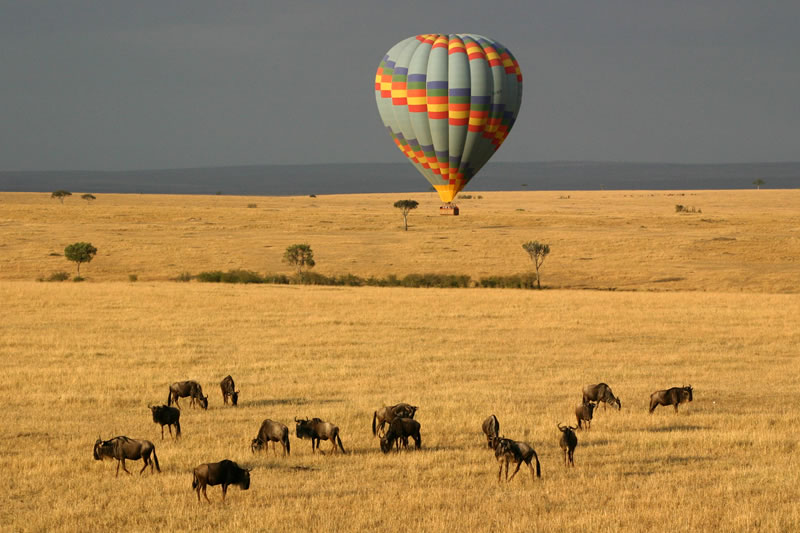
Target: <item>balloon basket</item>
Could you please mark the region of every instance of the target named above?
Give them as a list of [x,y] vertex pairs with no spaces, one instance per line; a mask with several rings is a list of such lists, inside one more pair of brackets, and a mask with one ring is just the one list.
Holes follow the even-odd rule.
[[439,214],[446,216],[459,216],[459,208],[457,205],[448,203],[444,205],[440,206]]

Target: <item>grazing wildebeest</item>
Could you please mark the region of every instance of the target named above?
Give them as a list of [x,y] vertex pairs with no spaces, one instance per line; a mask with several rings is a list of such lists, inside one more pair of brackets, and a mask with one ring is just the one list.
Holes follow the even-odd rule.
[[209,503],[211,503],[207,496],[206,489],[207,485],[222,485],[222,501],[224,502],[228,486],[234,484],[238,485],[243,490],[248,490],[250,485],[250,470],[241,468],[238,464],[230,460],[226,459],[216,463],[212,463],[202,464],[193,469],[193,474],[192,489],[197,491],[198,502],[200,499],[200,491],[202,490],[204,496]]
[[190,405],[194,406],[196,401],[203,409],[207,409],[208,405],[208,397],[203,395],[202,388],[198,382],[194,381],[173,382],[169,387],[168,400],[168,406],[171,406],[173,399],[178,409],[180,406],[177,399],[184,397],[190,397]]
[[499,436],[499,422],[496,416],[493,414],[484,421],[482,425],[482,429],[487,438],[487,444],[489,448],[493,448],[493,439]]
[[[160,473],[160,467],[155,450],[154,444],[151,441],[131,439],[125,436],[119,436],[108,440],[104,441],[99,437],[95,443],[93,451],[93,456],[95,460],[101,460],[106,457],[117,459],[118,462],[115,477],[118,476],[120,464],[125,472],[130,474],[125,465],[125,459],[134,460],[143,459],[144,465],[140,471],[140,475],[149,464],[152,473],[154,463],[156,468]],[[149,458],[152,453],[152,460]]]
[[[523,461],[525,462],[531,471],[533,481],[537,477],[541,477],[541,469],[539,459],[533,447],[527,443],[499,437],[492,438],[492,446],[495,451],[495,456],[500,464],[498,475],[498,482],[500,482],[503,469],[503,465],[505,465],[505,478],[508,483],[512,480],[519,470]],[[509,480],[508,476],[508,466],[511,461],[516,462],[516,468]],[[534,470],[531,464],[533,458],[536,462],[535,477]]]
[[164,405],[159,406],[148,406],[152,412],[153,422],[161,424],[162,440],[164,439],[163,428],[166,425],[172,437],[172,426],[174,425],[176,429],[175,438],[177,439],[181,437],[180,414],[180,410],[176,408]]
[[583,390],[583,403],[597,402],[598,406],[602,402],[605,409],[606,404],[613,406],[615,405],[621,411],[621,403],[619,399],[615,397],[610,387],[605,382],[593,385],[587,385]]
[[276,455],[277,453],[276,449],[278,441],[282,444],[284,455],[290,454],[289,432],[288,427],[278,422],[273,421],[269,419],[265,419],[262,424],[256,438],[252,440],[251,446],[251,450],[254,454],[258,450],[266,448],[268,450],[270,442],[273,442],[273,450]]
[[420,450],[421,446],[420,423],[412,419],[403,417],[405,418],[395,418],[390,422],[389,427],[385,434],[381,439],[380,446],[383,453],[388,453],[394,444],[398,450],[401,438],[405,447],[408,448],[408,436],[414,439],[416,448]]
[[345,453],[339,433],[339,428],[331,423],[325,422],[319,418],[307,419],[299,419],[295,418],[296,426],[296,436],[301,439],[307,438],[312,440],[312,454],[319,448],[319,444],[321,440],[330,440],[332,444],[332,453],[336,452],[337,443],[342,452]]
[[593,417],[593,412],[596,407],[595,403],[588,402],[580,405],[575,408],[575,413],[579,430],[582,429],[582,423],[585,423],[587,429],[590,429],[591,421]]
[[405,403],[399,403],[392,406],[385,406],[374,412],[372,427],[373,435],[382,438],[384,434],[384,425],[389,423],[396,418],[409,418],[413,419],[418,407]]
[[574,468],[574,451],[578,442],[577,437],[574,431],[577,427],[563,426],[557,424],[558,429],[562,432],[559,444],[564,453],[565,466],[571,464]]
[[693,399],[693,390],[691,385],[683,387],[675,387],[665,390],[657,391],[651,394],[649,412],[652,413],[657,406],[661,405],[665,406],[672,405],[674,406],[675,413],[677,413],[679,404],[686,402],[691,402]]
[[222,380],[220,384],[222,392],[224,404],[227,405],[229,396],[233,406],[237,406],[238,402],[239,391],[235,390],[235,386],[233,378],[229,375]]

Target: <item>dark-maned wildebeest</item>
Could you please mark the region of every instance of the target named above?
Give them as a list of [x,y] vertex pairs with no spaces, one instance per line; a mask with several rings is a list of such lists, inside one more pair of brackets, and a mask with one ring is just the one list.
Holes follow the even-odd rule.
[[399,403],[392,406],[385,406],[374,412],[372,428],[373,435],[382,438],[384,434],[384,425],[389,423],[396,418],[409,418],[413,419],[418,407],[405,403]]
[[603,403],[605,409],[606,404],[613,406],[615,405],[621,411],[621,403],[619,399],[615,397],[610,387],[605,382],[593,385],[587,385],[583,390],[583,403],[596,402],[598,404]]
[[593,412],[596,407],[594,403],[588,402],[590,403],[584,403],[580,405],[575,408],[575,413],[579,430],[582,429],[582,423],[585,423],[587,429],[590,429],[591,421],[593,417]]
[[691,402],[693,399],[693,390],[690,385],[683,387],[675,387],[665,390],[657,391],[651,394],[649,412],[652,413],[657,406],[661,405],[665,406],[672,405],[674,406],[675,413],[677,413],[679,404],[686,402]]
[[574,451],[577,445],[578,440],[574,431],[578,427],[563,426],[557,424],[558,429],[562,432],[559,444],[564,454],[565,466],[571,464],[574,468]]
[[408,448],[408,437],[412,437],[415,442],[416,449],[421,449],[420,423],[412,419],[403,417],[405,418],[395,418],[390,422],[389,427],[385,434],[381,439],[380,446],[383,453],[388,453],[394,444],[399,449],[400,438],[402,439],[404,446]]
[[[160,467],[155,450],[154,444],[151,441],[131,439],[125,436],[119,436],[105,441],[98,437],[93,450],[93,455],[95,460],[101,460],[106,457],[117,459],[118,462],[115,477],[118,476],[120,464],[125,472],[130,474],[125,465],[125,459],[134,460],[143,459],[144,465],[140,471],[140,475],[149,464],[153,472],[153,464],[160,473]],[[152,460],[149,458],[152,453]]]
[[224,502],[228,486],[231,485],[237,485],[243,490],[248,490],[250,485],[250,470],[241,468],[238,464],[230,460],[226,459],[216,463],[212,463],[202,464],[193,469],[193,474],[192,489],[196,490],[198,501],[200,501],[200,490],[208,502],[211,503],[207,496],[206,489],[207,485],[222,485],[222,501]]
[[190,405],[194,406],[196,401],[203,409],[207,409],[208,405],[208,397],[203,395],[202,388],[198,382],[189,380],[191,381],[185,381],[172,383],[169,387],[168,400],[168,406],[171,406],[173,400],[178,408],[180,408],[178,401],[179,398],[190,397]]
[[162,440],[164,439],[163,428],[166,425],[172,437],[172,426],[174,425],[176,429],[175,438],[177,439],[181,437],[180,416],[180,410],[176,408],[164,405],[159,406],[148,406],[152,412],[153,422],[161,424]]
[[254,453],[259,450],[266,448],[268,450],[270,442],[273,442],[273,451],[277,455],[277,443],[280,442],[283,448],[284,456],[290,453],[289,431],[287,426],[269,419],[265,419],[262,424],[256,438],[252,440],[251,447],[251,451]]
[[496,416],[493,414],[484,421],[482,425],[482,429],[487,438],[487,444],[489,448],[493,448],[493,440],[495,437],[499,437],[499,422]]
[[239,391],[235,390],[235,386],[233,378],[229,375],[222,380],[220,384],[223,397],[224,404],[227,405],[229,396],[233,406],[237,406],[238,402]]
[[[525,462],[531,471],[533,481],[537,477],[541,477],[541,469],[539,459],[533,447],[527,443],[499,437],[492,438],[492,446],[495,451],[495,456],[500,464],[498,475],[498,483],[501,479],[501,474],[505,464],[505,478],[507,482],[511,481],[520,469],[522,462]],[[508,476],[508,466],[511,461],[516,462],[516,467],[510,479]],[[535,477],[534,472],[531,462],[534,458],[536,462]]]
[[329,422],[325,422],[319,418],[307,419],[299,419],[295,418],[297,438],[304,439],[312,439],[312,454],[319,448],[319,444],[321,440],[330,440],[332,444],[332,453],[336,453],[337,443],[343,454],[346,453],[339,435],[339,428]]

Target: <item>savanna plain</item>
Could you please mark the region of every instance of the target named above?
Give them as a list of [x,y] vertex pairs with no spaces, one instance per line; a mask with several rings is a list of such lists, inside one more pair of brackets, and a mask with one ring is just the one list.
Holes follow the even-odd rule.
[[[5,488],[0,513],[0,529],[10,531],[147,530],[296,531],[532,531],[568,528],[580,531],[797,531],[800,527],[798,376],[800,372],[800,191],[746,191],[486,192],[462,202],[460,217],[438,217],[436,199],[430,194],[271,197],[101,195],[90,205],[74,194],[62,204],[41,193],[0,193],[0,403],[0,466]],[[551,245],[542,269],[543,290],[319,287],[296,285],[234,285],[171,281],[182,272],[237,269],[292,273],[280,257],[288,244],[310,243],[321,273],[380,277],[430,272],[490,276],[528,272],[532,267],[520,244],[531,239]],[[401,401],[418,405],[423,449],[382,454],[370,428],[375,409]],[[535,480],[524,466],[511,483],[497,483],[497,464],[480,430],[482,420],[496,414],[502,435],[534,445],[542,464],[542,477]],[[584,384],[607,382],[622,401],[622,410],[599,408],[589,430],[579,431],[574,468],[565,468],[556,423],[572,423]],[[210,399],[207,412],[182,402],[182,440],[162,439],[147,405],[165,403],[170,382],[197,379]],[[92,460],[93,441],[118,435],[154,441],[162,473],[138,473],[142,462],[127,462],[133,474],[114,476],[114,462]],[[219,487],[209,487],[210,506],[191,490],[193,466],[226,458],[253,469],[249,491],[232,486],[223,504]],[[311,454],[311,442],[294,438],[294,417],[319,417],[339,425],[346,454]],[[290,426],[291,455],[250,452],[250,444],[265,417]],[[75,241],[88,241],[98,248],[96,259],[80,268],[85,282],[36,282],[58,269],[74,273],[62,250]],[[648,414],[649,395],[656,390],[692,384],[694,402]],[[241,393],[238,407],[223,406],[219,380],[231,373]],[[407,197],[420,201],[405,232],[393,201]],[[675,204],[695,207],[695,213],[677,213]]]

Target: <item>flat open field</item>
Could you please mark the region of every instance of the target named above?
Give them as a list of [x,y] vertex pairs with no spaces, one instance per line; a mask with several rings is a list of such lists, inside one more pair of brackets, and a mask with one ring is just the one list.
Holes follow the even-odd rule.
[[[800,529],[800,417],[796,399],[800,360],[799,191],[648,192],[540,193],[483,193],[484,199],[462,201],[462,218],[437,217],[432,199],[411,215],[407,234],[389,196],[298,198],[100,196],[93,206],[71,197],[63,206],[41,194],[0,194],[0,370],[3,374],[0,461],[6,487],[0,522],[9,531],[135,530],[394,531],[530,531],[562,528],[580,531],[791,531]],[[165,281],[181,272],[236,268],[288,272],[279,255],[288,243],[310,242],[322,272],[370,275],[441,272],[487,275],[522,272],[531,267],[519,244],[534,239],[552,244],[542,277],[549,290],[349,288],[181,283]],[[423,450],[382,455],[370,428],[375,408],[402,401],[419,406]],[[510,485],[497,483],[497,464],[479,428],[483,418],[496,413],[505,436],[532,443],[542,463],[541,480],[522,469]],[[555,423],[572,423],[584,384],[607,381],[622,400],[622,411],[599,409],[590,431],[579,431],[574,470],[564,468]],[[209,396],[209,411],[191,409],[183,399],[181,441],[162,440],[146,405],[165,402],[169,382],[196,378]],[[137,474],[142,462],[127,463],[134,475],[114,477],[114,462],[92,460],[93,441],[121,434],[154,441],[162,472]],[[227,458],[253,469],[249,492],[232,487],[223,506],[219,487],[208,488],[213,504],[198,503],[190,484],[193,466]],[[347,455],[312,456],[310,442],[294,438],[293,418],[317,416],[338,424]],[[87,283],[38,283],[32,280],[56,270],[75,270],[63,257],[49,256],[77,239],[91,241],[101,252],[83,269]],[[265,417],[291,426],[291,457],[250,453],[250,442]],[[694,387],[694,402],[648,414],[649,395],[655,390],[690,384]],[[241,391],[239,408],[223,407],[218,382],[230,373]],[[676,215],[675,203],[702,208],[702,214]],[[569,290],[582,287],[632,289],[624,292]]]
[[[92,281],[125,281],[134,273],[140,281],[167,280],[183,272],[245,268],[263,273],[292,271],[281,259],[287,245],[306,242],[314,249],[318,271],[329,275],[350,273],[366,277],[431,272],[488,276],[529,272],[532,265],[520,245],[530,239],[551,244],[551,253],[542,267],[542,281],[549,288],[612,288],[624,290],[666,290],[800,292],[800,190],[752,190],[748,191],[636,191],[471,193],[482,198],[461,201],[461,217],[439,217],[435,193],[298,197],[270,197],[102,195],[90,206],[76,193],[62,204],[43,193],[0,193],[0,280],[33,280],[56,271],[75,272],[74,266],[62,257],[65,245],[87,240],[100,250],[91,264],[82,266],[81,273]],[[420,201],[420,207],[409,215],[410,231],[402,232],[402,216],[392,203],[407,196]],[[675,204],[701,209],[702,213],[676,214]]]

